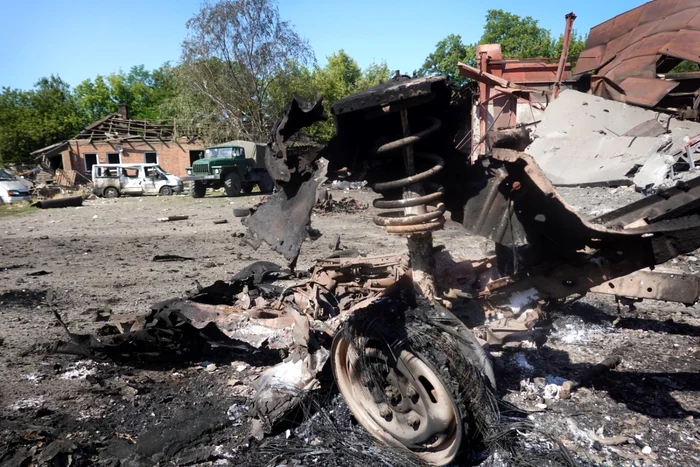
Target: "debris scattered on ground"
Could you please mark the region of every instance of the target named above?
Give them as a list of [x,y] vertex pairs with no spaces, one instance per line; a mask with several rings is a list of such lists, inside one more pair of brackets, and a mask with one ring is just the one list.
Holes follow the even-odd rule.
[[56,198],[37,201],[32,205],[41,209],[63,208],[68,207],[78,207],[83,205],[83,196],[74,196],[72,197]]
[[153,257],[152,261],[159,262],[182,261],[193,261],[194,259],[195,258],[181,256],[179,255],[165,254],[167,255],[157,255]]
[[189,219],[189,216],[185,215],[175,215],[171,216],[159,218],[158,219],[159,222],[165,222],[178,221],[185,220]]
[[359,201],[351,197],[344,197],[337,201],[329,194],[327,198],[314,206],[314,213],[318,214],[337,213],[346,213],[351,214],[367,210],[369,205]]
[[38,270],[40,271],[36,271],[28,273],[27,272],[27,276],[34,277],[47,275],[52,273],[50,271],[42,270]]

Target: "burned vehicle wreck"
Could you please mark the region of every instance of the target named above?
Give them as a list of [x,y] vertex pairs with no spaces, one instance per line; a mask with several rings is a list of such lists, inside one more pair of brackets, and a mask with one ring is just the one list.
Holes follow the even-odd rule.
[[[584,220],[559,194],[531,156],[522,151],[528,144],[525,130],[490,130],[481,141],[488,148],[480,158],[456,148],[471,109],[468,103],[454,100],[447,78],[399,78],[343,99],[331,107],[337,134],[322,151],[310,158],[287,157],[284,143],[294,133],[324,117],[321,101],[309,106],[296,99],[271,136],[265,163],[281,189],[247,219],[249,245],[259,245],[263,240],[294,264],[304,240],[316,234],[309,221],[319,184],[340,172],[365,181],[382,196],[374,201],[375,208],[388,210],[373,218],[389,234],[407,237],[408,264],[379,291],[350,309],[336,306],[324,330],[334,338],[329,358],[339,390],[357,420],[376,438],[394,447],[405,448],[429,464],[444,465],[454,461],[475,462],[474,454],[497,438],[498,408],[493,397],[494,373],[482,343],[496,344],[533,326],[539,310],[555,307],[568,297],[593,291],[631,300],[648,298],[692,304],[698,300],[698,280],[695,276],[658,273],[654,267],[700,247],[700,178],[685,182],[598,217]],[[443,228],[447,217],[463,226],[464,236],[477,235],[495,242],[495,255],[458,262],[433,245],[432,232]],[[326,273],[315,280],[323,287],[335,291],[338,275]],[[454,311],[460,302],[479,306],[480,315]]]

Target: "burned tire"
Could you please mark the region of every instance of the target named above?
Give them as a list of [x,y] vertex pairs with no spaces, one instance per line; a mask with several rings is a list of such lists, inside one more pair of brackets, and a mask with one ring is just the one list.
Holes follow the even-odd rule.
[[241,191],[241,180],[240,176],[236,173],[233,172],[226,175],[224,182],[224,187],[226,196],[229,197],[238,196]]
[[206,192],[206,185],[203,183],[199,181],[194,181],[191,187],[191,196],[194,198],[202,198],[205,196]]
[[258,184],[259,188],[262,193],[269,193],[273,191],[275,184],[272,178],[269,173],[265,173],[261,178]]
[[335,337],[332,348],[331,357],[334,376],[339,389],[352,413],[361,425],[377,438],[390,446],[407,449],[427,463],[435,465],[446,465],[458,459],[460,464],[469,463],[483,456],[485,450],[483,440],[488,431],[487,427],[498,425],[499,415],[490,377],[490,362],[482,359],[479,351],[450,327],[431,324],[419,318],[378,322],[377,313],[383,312],[374,310],[374,318],[366,321],[371,324],[353,323],[354,316]]
[[108,198],[117,198],[121,195],[118,189],[113,187],[107,187],[103,192],[103,197]]
[[173,195],[173,191],[171,187],[167,186],[164,186],[160,189],[159,194],[162,196],[171,196]]

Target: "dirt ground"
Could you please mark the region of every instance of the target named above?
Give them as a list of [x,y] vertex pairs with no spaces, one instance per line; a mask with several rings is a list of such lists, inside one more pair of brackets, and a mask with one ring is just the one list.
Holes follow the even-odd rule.
[[[357,458],[330,452],[332,431],[312,424],[289,424],[261,443],[249,437],[244,420],[254,381],[266,364],[274,363],[275,356],[221,351],[197,357],[173,355],[127,361],[97,361],[50,353],[51,343],[68,338],[46,303],[47,291],[54,293],[54,306],[73,333],[95,333],[103,324],[100,317],[147,312],[151,303],[182,296],[197,285],[228,278],[255,260],[284,261],[264,245],[256,252],[237,237],[245,229],[232,214],[233,207],[247,207],[259,201],[259,196],[234,198],[177,196],[90,200],[81,208],[50,209],[0,218],[0,372],[0,465],[272,465],[359,465]],[[633,312],[622,306],[621,317],[612,298],[590,295],[558,309],[539,325],[548,338],[540,349],[529,343],[510,344],[492,355],[501,397],[532,413],[528,416],[543,430],[560,439],[582,464],[700,466],[700,308],[653,302],[640,303]],[[297,268],[306,269],[330,252],[329,244],[339,234],[343,245],[370,255],[400,252],[406,247],[403,239],[389,236],[372,223],[373,209],[359,213],[314,215],[312,225],[324,234],[318,241],[304,244]],[[584,214],[592,217],[638,197],[632,190],[562,189],[567,200]],[[543,384],[558,384],[574,377],[612,353],[622,355],[622,365],[564,399],[545,399]],[[456,258],[483,257],[490,248],[485,240],[468,236],[458,225],[448,222],[446,229],[435,234],[435,244],[445,244]],[[356,426],[337,394],[329,388],[315,401],[335,423],[350,428],[371,459],[371,443]],[[370,191],[330,192],[334,197],[351,196],[367,203],[374,196]],[[192,257],[193,261],[153,262],[153,256],[170,254]],[[677,260],[686,270],[700,269],[696,255]],[[623,435],[626,441],[611,447],[592,439]],[[158,223],[158,217],[188,214],[189,220]]]

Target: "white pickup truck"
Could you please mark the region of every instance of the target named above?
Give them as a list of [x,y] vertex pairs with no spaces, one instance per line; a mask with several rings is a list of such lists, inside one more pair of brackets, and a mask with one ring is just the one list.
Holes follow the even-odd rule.
[[133,195],[137,196],[148,195],[160,195],[167,196],[184,191],[183,181],[178,177],[166,172],[156,164],[97,164],[92,166],[93,194],[107,198],[114,198],[124,195]]

